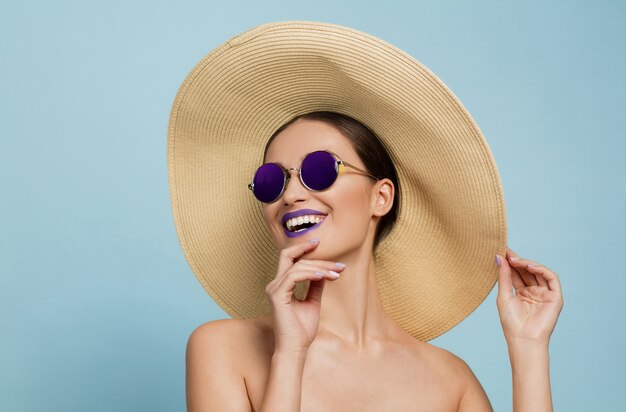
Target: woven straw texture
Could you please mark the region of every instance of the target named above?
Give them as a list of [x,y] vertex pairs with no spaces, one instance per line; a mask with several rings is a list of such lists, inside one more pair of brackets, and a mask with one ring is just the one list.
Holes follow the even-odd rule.
[[[246,187],[262,161],[264,144],[278,127],[295,116],[312,111],[326,110],[344,113],[366,124],[384,141],[397,168],[402,196],[398,221],[390,235],[381,243],[375,257],[378,284],[385,309],[410,335],[426,342],[453,328],[479,306],[495,285],[498,271],[494,254],[506,251],[506,222],[503,192],[495,160],[479,128],[454,94],[427,68],[405,52],[369,34],[335,24],[303,21],[265,23],[234,37],[211,52],[192,69],[177,93],[170,116],[167,151],[170,194],[179,241],[190,267],[207,292],[233,318],[249,318],[269,314],[270,308],[263,289],[276,275],[278,252],[263,221],[260,204]],[[296,296],[302,300],[309,285],[305,282],[296,287]]]

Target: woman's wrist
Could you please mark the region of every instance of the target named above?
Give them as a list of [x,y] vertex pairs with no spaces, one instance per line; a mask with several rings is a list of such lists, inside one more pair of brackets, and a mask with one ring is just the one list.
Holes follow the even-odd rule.
[[281,360],[290,361],[305,361],[307,354],[308,350],[288,350],[280,349],[282,350],[276,349],[272,356],[272,361],[283,361]]
[[519,372],[524,374],[533,371],[532,373],[537,370],[548,371],[549,369],[549,362],[550,360],[548,346],[546,345],[523,343],[518,343],[520,342],[509,345],[509,356],[512,369],[514,373]]
[[507,344],[510,355],[517,355],[517,354],[525,356],[541,355],[541,354],[549,352],[549,340],[539,340],[519,338],[517,339],[507,339]]

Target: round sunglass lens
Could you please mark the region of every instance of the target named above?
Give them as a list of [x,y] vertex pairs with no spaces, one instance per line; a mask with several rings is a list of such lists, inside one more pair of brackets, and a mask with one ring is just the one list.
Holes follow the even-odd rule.
[[302,179],[306,186],[313,190],[324,190],[330,187],[334,182],[338,175],[336,160],[330,152],[322,151],[315,151],[306,156],[302,163],[301,170]]
[[285,176],[283,171],[280,166],[274,163],[266,163],[259,167],[256,172],[253,181],[254,186],[253,189],[254,194],[259,201],[269,203],[273,201],[281,194],[283,187]]

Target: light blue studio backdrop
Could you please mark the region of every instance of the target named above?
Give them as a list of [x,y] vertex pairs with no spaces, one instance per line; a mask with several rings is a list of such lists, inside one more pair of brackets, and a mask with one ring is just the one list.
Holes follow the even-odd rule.
[[[202,289],[184,259],[175,232],[169,200],[166,169],[166,130],[171,105],[180,83],[199,59],[234,35],[265,22],[298,19],[339,23],[373,34],[407,51],[435,72],[461,100],[482,129],[492,149],[501,174],[506,200],[510,246],[523,256],[542,262],[561,275],[565,304],[551,342],[551,375],[554,405],[560,411],[624,411],[625,398],[624,263],[626,148],[625,136],[626,10],[623,2],[526,2],[522,5],[502,2],[263,2],[110,2],[88,5],[84,2],[2,2],[0,6],[0,411],[172,411],[185,409],[185,347],[189,334],[204,321],[228,317]],[[496,287],[482,305],[459,326],[431,342],[460,356],[471,366],[498,412],[511,410],[510,366],[496,308]]]

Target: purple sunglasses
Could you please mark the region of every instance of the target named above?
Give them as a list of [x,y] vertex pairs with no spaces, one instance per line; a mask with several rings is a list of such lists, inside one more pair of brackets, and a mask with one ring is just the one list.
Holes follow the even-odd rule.
[[297,170],[301,182],[308,190],[315,191],[322,191],[330,188],[337,178],[340,173],[344,172],[344,166],[350,167],[377,181],[380,179],[361,169],[347,162],[340,159],[334,153],[327,151],[321,150],[309,153],[304,158],[301,164],[300,168],[291,168],[287,169],[276,163],[266,163],[260,166],[255,173],[253,182],[247,185],[258,200],[264,203],[273,203],[281,196],[285,189],[288,180],[291,176],[289,170]]

